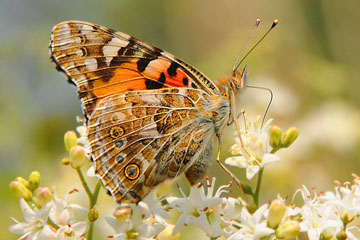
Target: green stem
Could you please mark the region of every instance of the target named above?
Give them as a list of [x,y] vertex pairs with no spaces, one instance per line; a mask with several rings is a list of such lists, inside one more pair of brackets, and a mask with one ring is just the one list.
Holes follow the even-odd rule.
[[99,193],[101,187],[101,183],[99,180],[95,187],[94,191],[92,195],[92,198],[90,200],[90,209],[94,208],[95,204],[96,205]]
[[87,240],[92,240],[93,232],[93,224],[95,223],[90,221],[89,228],[87,235]]
[[82,172],[80,169],[76,169],[76,170],[81,181],[83,187],[87,194],[89,198],[89,203],[91,207],[91,200],[93,197],[93,196],[89,187],[87,184]]
[[[90,199],[90,210],[93,209],[97,202],[98,197],[101,186],[101,182],[99,181],[98,181],[92,194],[92,197]],[[89,225],[88,236],[87,238],[88,240],[92,240],[94,225],[94,221],[90,221]]]
[[[255,192],[254,196],[253,194],[253,199],[256,206],[257,208],[259,205],[259,199],[260,191],[261,187],[262,179],[264,168],[261,168],[258,174],[257,184]],[[273,154],[277,152],[280,148],[276,148],[272,149],[271,153]]]
[[[97,202],[98,197],[101,186],[101,182],[99,180],[97,183],[93,192],[92,193],[87,183],[81,170],[80,169],[76,169],[77,173],[79,177],[83,187],[88,196],[89,200],[89,208],[90,210],[94,208]],[[89,229],[87,233],[87,238],[88,240],[92,240],[93,237],[94,221],[89,221]]]
[[257,208],[259,205],[259,199],[260,191],[262,180],[262,179],[264,168],[261,168],[258,174],[258,177],[256,189],[254,198],[254,202]]
[[277,152],[280,148],[281,147],[277,148],[273,148],[271,152],[269,153],[273,154]]

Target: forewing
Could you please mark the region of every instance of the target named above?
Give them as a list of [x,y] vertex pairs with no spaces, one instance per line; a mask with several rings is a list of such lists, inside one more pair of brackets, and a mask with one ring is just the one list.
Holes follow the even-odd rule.
[[65,73],[68,77],[68,81],[76,85],[78,90],[79,97],[82,101],[85,116],[87,120],[94,110],[97,104],[102,99],[112,95],[131,91],[155,89],[173,87],[189,87],[202,90],[209,94],[218,93],[217,86],[203,74],[194,68],[168,53],[147,43],[134,38],[126,34],[109,29],[95,24],[78,21],[69,21],[58,24],[54,27],[52,32],[50,46],[51,57],[56,64],[58,70]]
[[[164,89],[143,91],[136,91],[113,95],[105,98],[99,102],[93,114],[89,120],[88,131],[88,137],[91,147],[91,151],[96,173],[106,187],[115,198],[118,203],[127,202],[138,202],[145,196],[159,183],[166,179],[175,177],[186,170],[195,160],[200,149],[205,146],[204,139],[210,139],[213,128],[212,121],[206,110],[209,105],[209,96],[201,90],[181,88]],[[205,134],[210,138],[204,138]]]

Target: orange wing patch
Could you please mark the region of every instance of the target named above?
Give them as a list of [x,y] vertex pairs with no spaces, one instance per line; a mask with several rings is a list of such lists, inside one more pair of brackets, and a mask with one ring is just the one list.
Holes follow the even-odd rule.
[[183,71],[179,69],[177,63],[169,63],[168,61],[161,59],[156,59],[149,62],[145,69],[141,73],[140,71],[138,63],[128,62],[121,64],[118,68],[113,71],[112,76],[109,80],[95,81],[94,80],[92,92],[98,100],[111,95],[137,90],[146,90],[173,87],[187,87],[189,81],[187,76]]
[[[166,60],[162,59],[157,59],[152,61],[151,61],[143,72],[145,76],[150,78],[151,79],[157,79],[159,83],[164,85],[160,87],[187,87],[189,83],[189,79],[187,75],[183,71],[179,69],[179,65],[175,62],[170,62]],[[152,89],[151,87],[158,88],[151,83],[147,84],[149,85],[147,89]]]
[[130,63],[125,63],[120,66],[112,72],[112,77],[109,79],[104,79],[101,81],[95,81],[93,85],[93,93],[98,99],[115,94],[122,93],[129,91],[138,90],[146,90],[145,79],[143,75],[136,68],[136,63]]

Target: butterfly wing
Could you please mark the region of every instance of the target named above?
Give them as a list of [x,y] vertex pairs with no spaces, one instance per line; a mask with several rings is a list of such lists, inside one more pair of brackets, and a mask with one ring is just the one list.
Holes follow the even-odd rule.
[[129,91],[155,89],[173,87],[189,87],[202,90],[210,94],[219,92],[217,86],[202,73],[169,53],[163,51],[147,43],[134,38],[126,34],[112,30],[108,28],[94,24],[80,21],[69,21],[58,24],[54,27],[52,32],[50,46],[50,52],[52,60],[56,63],[58,70],[65,73],[68,77],[68,81],[77,86],[79,97],[83,104],[83,110],[87,120],[94,110],[97,103],[102,99],[110,95],[122,93]]
[[[92,151],[92,159],[94,163],[96,174],[101,178],[103,183],[114,197],[118,203],[129,202],[138,202],[145,196],[158,184],[166,179],[173,178],[185,171],[203,154],[205,146],[209,146],[214,130],[210,116],[205,114],[202,110],[206,110],[209,106],[209,97],[204,91],[181,88],[163,89],[151,91],[136,91],[124,93],[107,97],[99,102],[90,120],[88,128],[88,136]],[[211,154],[206,156],[211,160]]]
[[70,83],[76,85],[88,126],[88,138],[90,142],[92,158],[97,174],[110,192],[115,197],[117,202],[139,202],[156,184],[185,172],[189,182],[193,184],[200,180],[209,164],[201,159],[211,159],[211,150],[209,142],[213,134],[213,122],[210,113],[210,95],[219,94],[217,86],[202,73],[174,56],[151,45],[123,33],[90,23],[77,21],[62,22],[55,26],[51,34],[50,52],[52,60],[56,63],[58,70],[66,74]]

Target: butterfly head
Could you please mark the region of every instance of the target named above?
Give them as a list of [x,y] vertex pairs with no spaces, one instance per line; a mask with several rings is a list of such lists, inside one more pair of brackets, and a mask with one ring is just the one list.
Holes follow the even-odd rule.
[[232,76],[229,77],[229,83],[231,88],[235,93],[240,91],[246,87],[247,70],[247,66],[245,66],[242,72],[233,72]]

